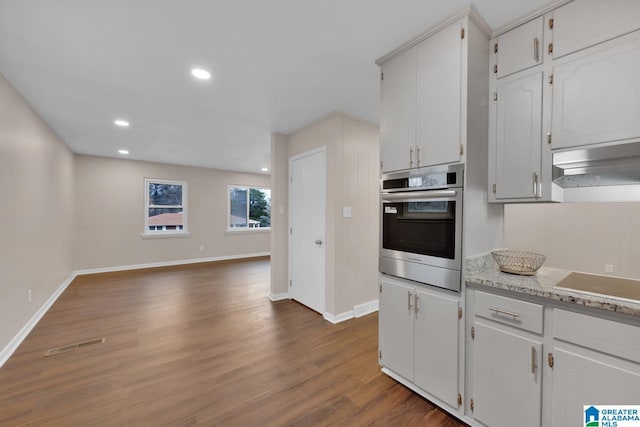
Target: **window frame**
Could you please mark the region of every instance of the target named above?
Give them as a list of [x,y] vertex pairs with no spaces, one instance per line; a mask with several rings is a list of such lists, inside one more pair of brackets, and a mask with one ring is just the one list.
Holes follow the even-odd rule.
[[[251,233],[268,232],[271,230],[271,226],[267,227],[250,227],[248,226],[250,207],[250,189],[268,190],[271,191],[271,187],[266,186],[246,185],[232,184],[227,185],[227,191],[226,195],[227,201],[226,230],[229,233]],[[231,188],[238,188],[247,190],[247,227],[231,227]],[[271,197],[269,200],[269,206],[271,209]],[[270,213],[270,221],[272,217]]]
[[[144,178],[144,230],[140,237],[146,238],[167,237],[181,237],[190,235],[188,228],[188,212],[187,208],[188,200],[188,189],[186,181],[173,180],[149,178]],[[178,208],[182,209],[183,221],[182,230],[150,230],[149,225],[149,209],[154,208]],[[180,185],[182,188],[182,205],[149,205],[149,185],[153,184]]]

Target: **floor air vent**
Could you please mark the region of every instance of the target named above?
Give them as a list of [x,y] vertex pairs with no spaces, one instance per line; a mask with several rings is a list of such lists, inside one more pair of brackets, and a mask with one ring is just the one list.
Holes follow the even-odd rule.
[[49,349],[45,354],[44,357],[46,357],[69,352],[73,351],[90,346],[98,344],[101,344],[105,342],[104,336],[103,338],[91,340],[73,344],[61,347],[53,348]]

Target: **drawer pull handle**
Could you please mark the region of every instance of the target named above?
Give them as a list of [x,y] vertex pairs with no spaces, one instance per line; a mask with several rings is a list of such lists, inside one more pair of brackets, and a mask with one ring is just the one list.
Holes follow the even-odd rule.
[[497,314],[501,314],[513,317],[515,319],[519,317],[519,314],[517,313],[504,310],[497,308],[493,307],[488,309],[491,311],[492,311]]
[[536,361],[537,355],[536,348],[532,346],[531,349],[531,373],[534,374],[536,373],[537,367]]

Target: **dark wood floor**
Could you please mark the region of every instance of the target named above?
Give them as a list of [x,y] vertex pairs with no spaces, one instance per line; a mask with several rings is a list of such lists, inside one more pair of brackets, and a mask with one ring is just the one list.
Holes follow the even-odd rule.
[[[377,313],[333,326],[314,312],[292,301],[270,302],[267,298],[269,287],[269,259],[257,259],[252,261],[211,263],[187,266],[81,276],[72,283],[7,363],[0,370],[0,425],[87,426],[165,425],[169,426],[216,425],[231,426],[390,425],[463,426],[456,420],[381,373],[377,361]],[[47,349],[101,337],[107,338],[105,343],[50,357],[42,357]]]

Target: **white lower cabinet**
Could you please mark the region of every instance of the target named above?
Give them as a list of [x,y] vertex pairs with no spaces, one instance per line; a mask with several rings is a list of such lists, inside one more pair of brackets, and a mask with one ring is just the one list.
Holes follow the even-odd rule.
[[624,361],[604,356],[600,354],[577,348],[570,351],[555,347],[553,351],[554,364],[553,373],[552,427],[584,426],[579,422],[584,421],[584,405],[637,405],[640,401],[640,367],[624,366]]
[[424,286],[412,284],[385,276],[380,282],[379,309],[379,352],[381,366],[404,378],[430,395],[439,399],[454,408],[458,408],[459,350],[459,320],[458,316],[459,302],[457,295],[447,296],[444,291],[431,290]]
[[541,365],[542,343],[477,321],[473,323],[475,338],[473,342],[474,357],[473,362],[473,418],[489,426],[540,426],[541,416]]
[[472,417],[485,425],[493,427],[505,426],[540,426],[541,420],[542,390],[542,356],[543,306],[489,293],[477,291],[473,295],[473,321],[470,333],[470,345],[472,352],[471,368],[468,373],[472,384],[469,403]]
[[548,358],[553,372],[552,426],[557,427],[580,425],[580,421],[584,421],[584,405],[634,405],[640,404],[640,327],[628,324],[558,309],[554,309],[553,350]]
[[538,304],[530,298],[531,302],[523,301],[517,293],[512,297],[467,287],[467,299],[471,317],[468,326],[466,370],[468,393],[468,416],[473,419],[472,425],[482,425],[490,427],[522,426],[529,427],[547,425],[558,427],[584,426],[584,405],[636,405],[640,403],[640,319],[629,317],[623,319],[604,311],[595,315],[576,312],[572,305],[569,311],[559,304],[545,300]]
[[415,317],[415,362],[414,381],[416,385],[444,401],[453,407],[457,407],[458,387],[458,329],[459,325],[458,316],[459,301],[457,297],[447,297],[415,289],[415,306],[417,313]]
[[414,319],[412,305],[412,288],[404,285],[381,280],[380,285],[379,310],[379,349],[380,363],[411,382],[414,380]]

